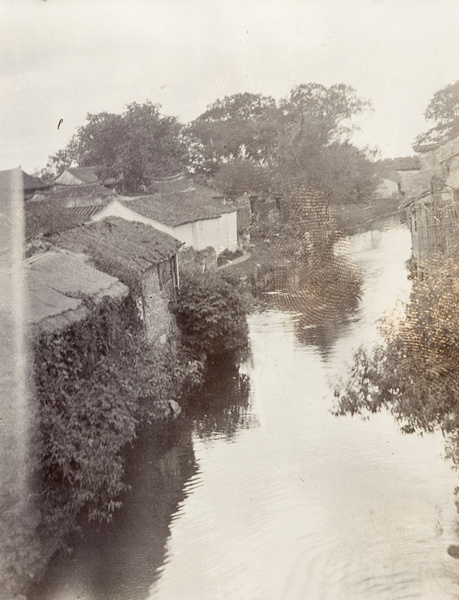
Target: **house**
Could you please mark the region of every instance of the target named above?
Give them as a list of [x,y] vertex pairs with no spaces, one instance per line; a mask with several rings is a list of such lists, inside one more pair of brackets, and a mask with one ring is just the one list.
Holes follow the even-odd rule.
[[98,183],[91,184],[68,186],[55,186],[51,189],[46,191],[42,190],[33,196],[31,200],[25,204],[25,230],[26,240],[30,242],[39,236],[48,236],[75,227],[88,221],[117,195],[113,192]]
[[[95,221],[100,221],[108,217],[120,217],[126,220],[143,223],[151,226],[158,230],[168,234],[181,241],[185,246],[200,250],[210,247],[214,248],[217,255],[226,250],[235,251],[238,247],[237,209],[220,194],[203,186],[186,181],[182,179],[175,180],[172,184],[183,186],[182,191],[163,191],[150,195],[135,197],[118,196],[91,219]],[[170,189],[170,182],[166,182],[165,189]]]
[[459,249],[459,136],[440,142],[414,146],[420,166],[420,172],[418,178],[418,193],[407,198],[402,205],[406,210],[409,221],[412,239],[413,257],[419,274],[425,273],[431,260],[440,256],[450,256]]
[[393,176],[389,175],[386,177],[382,177],[378,178],[378,184],[374,192],[374,197],[379,199],[383,199],[390,198],[396,196],[400,193],[401,187],[401,183],[400,178],[395,171]]
[[90,310],[84,298],[90,298],[93,303],[97,304],[106,298],[116,299],[120,302],[128,296],[129,291],[127,286],[122,283],[116,278],[98,270],[89,264],[89,257],[64,250],[55,249],[50,251],[35,255],[25,262],[25,269],[28,303],[26,314],[27,323],[31,328],[33,333],[55,332],[63,329],[90,316]]
[[150,343],[159,342],[164,343],[175,331],[175,321],[168,307],[175,290],[179,284],[177,253],[182,243],[165,233],[144,224],[117,218],[108,218],[104,220],[84,225],[56,234],[49,239],[54,245],[74,252],[88,254],[97,268],[117,278],[129,287],[132,296],[137,306],[139,318],[144,325],[147,339]]
[[[391,159],[385,159],[381,160],[376,163],[377,171],[381,177],[397,183],[397,192],[408,197],[415,197],[421,193],[425,186],[424,175],[421,171],[421,163],[417,155],[407,157],[399,157]],[[389,184],[390,187],[395,188]]]
[[68,167],[57,177],[55,179],[55,184],[68,186],[81,185],[99,182],[95,167]]

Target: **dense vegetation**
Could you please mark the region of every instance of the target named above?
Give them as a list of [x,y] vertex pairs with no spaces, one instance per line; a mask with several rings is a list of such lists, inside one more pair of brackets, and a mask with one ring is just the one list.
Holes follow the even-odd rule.
[[424,114],[426,120],[431,122],[433,125],[428,131],[419,135],[416,139],[417,144],[425,144],[441,142],[459,134],[459,80],[442,88],[435,93],[429,103]]
[[159,106],[151,103],[128,105],[121,115],[105,113],[87,115],[87,124],[79,128],[67,147],[50,157],[48,171],[59,172],[69,165],[97,166],[102,177],[117,180],[119,189],[128,193],[154,191],[154,178],[171,175],[186,169],[195,176],[235,197],[246,191],[268,192],[281,190],[294,182],[301,182],[324,193],[328,200],[339,203],[356,203],[367,201],[377,184],[373,163],[374,153],[365,148],[359,149],[351,143],[351,136],[357,127],[356,118],[370,108],[370,103],[358,97],[353,87],[341,84],[328,87],[315,83],[296,85],[287,96],[277,101],[273,97],[252,93],[240,93],[217,100],[189,125],[181,125],[176,118],[161,115]]
[[172,310],[175,315],[182,334],[183,343],[197,356],[205,355],[209,357],[236,352],[247,347],[248,341],[247,306],[242,295],[235,282],[215,274],[206,274],[201,276],[185,277],[182,281],[177,297],[172,306]]

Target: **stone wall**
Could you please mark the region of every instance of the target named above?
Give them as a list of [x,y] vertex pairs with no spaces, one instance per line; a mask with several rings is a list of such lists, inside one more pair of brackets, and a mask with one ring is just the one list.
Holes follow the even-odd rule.
[[[160,285],[159,272],[160,265],[154,265],[145,272],[142,279],[142,285],[141,298],[138,298],[137,304],[141,311],[141,317],[144,322],[147,339],[149,343],[166,343],[170,338],[175,336],[177,329],[175,318],[169,310],[169,303],[172,297],[173,291],[172,279]],[[165,267],[172,268],[171,261],[166,261]]]

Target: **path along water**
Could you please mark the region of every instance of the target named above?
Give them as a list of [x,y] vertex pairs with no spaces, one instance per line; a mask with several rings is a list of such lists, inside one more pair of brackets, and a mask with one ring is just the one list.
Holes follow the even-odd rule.
[[411,436],[402,434],[391,416],[384,413],[367,419],[332,416],[334,398],[331,382],[346,373],[354,351],[362,344],[371,345],[378,339],[377,320],[410,293],[405,264],[410,252],[409,232],[401,227],[379,232],[371,232],[348,239],[340,250],[350,252],[363,275],[362,296],[336,318],[317,324],[306,311],[300,295],[268,294],[264,309],[250,317],[252,355],[240,371],[220,369],[179,420],[167,429],[151,431],[140,437],[128,460],[131,489],[112,525],[89,529],[77,540],[73,556],[55,560],[34,598],[50,600],[336,600],[458,599],[459,593],[458,563],[446,553],[449,545],[458,542],[456,509],[453,496],[458,476],[444,459],[442,435]]

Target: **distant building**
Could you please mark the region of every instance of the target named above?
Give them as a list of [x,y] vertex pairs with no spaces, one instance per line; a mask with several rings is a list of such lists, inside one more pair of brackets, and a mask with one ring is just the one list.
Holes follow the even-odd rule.
[[373,194],[375,198],[383,199],[392,197],[396,196],[400,193],[401,189],[401,185],[400,178],[395,171],[393,176],[382,177],[378,179],[378,184]]
[[169,310],[169,303],[179,283],[177,253],[182,244],[176,239],[152,227],[118,218],[109,218],[102,221],[83,225],[52,236],[50,240],[54,245],[74,252],[86,254],[91,257],[97,268],[117,278],[128,286],[137,307],[140,319],[144,324],[147,338],[150,343],[159,342],[163,343],[175,332],[175,321]]
[[237,208],[220,194],[203,186],[185,180],[181,177],[156,183],[165,190],[182,187],[176,191],[161,191],[155,194],[136,197],[117,196],[103,209],[91,218],[95,221],[100,221],[108,217],[119,217],[129,221],[135,221],[149,225],[180,240],[186,246],[199,251],[211,246],[217,255],[226,250],[235,251],[238,247]]
[[55,179],[55,183],[59,185],[68,185],[66,186],[81,185],[100,182],[96,172],[96,167],[68,167],[57,177]]

